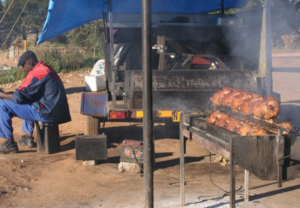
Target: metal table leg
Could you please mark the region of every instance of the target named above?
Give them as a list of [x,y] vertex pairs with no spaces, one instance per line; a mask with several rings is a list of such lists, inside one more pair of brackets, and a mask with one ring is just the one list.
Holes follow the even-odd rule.
[[184,169],[184,157],[185,143],[183,133],[183,126],[184,125],[180,124],[180,187],[181,205],[184,206],[185,204],[185,191],[184,186],[185,182],[184,180],[185,176]]
[[230,142],[231,149],[230,150],[230,206],[231,208],[235,208],[235,182],[236,177],[235,162],[235,153],[233,143],[233,139],[231,139]]
[[244,187],[245,191],[244,192],[244,197],[245,203],[248,203],[249,201],[249,171],[245,169],[244,174]]

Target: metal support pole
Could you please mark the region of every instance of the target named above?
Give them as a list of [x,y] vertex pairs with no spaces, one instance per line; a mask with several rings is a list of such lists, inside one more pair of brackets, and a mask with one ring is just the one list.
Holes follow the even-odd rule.
[[271,24],[270,7],[269,0],[264,0],[263,10],[262,21],[261,34],[260,53],[259,62],[258,77],[264,78],[263,81],[263,89],[264,93],[262,94],[271,95],[272,93],[272,66],[271,35]]
[[244,199],[247,204],[249,201],[249,171],[245,169],[244,174],[244,187],[245,191],[244,192]]
[[225,8],[224,4],[224,0],[221,0],[221,14],[224,15],[225,13],[225,9],[223,8]]
[[183,127],[182,123],[183,119],[183,116],[181,114],[180,121],[180,130],[179,134],[180,138],[180,191],[181,205],[184,206],[185,204],[185,186],[184,188],[185,182],[185,171],[184,166],[185,160],[184,162],[185,145],[185,140],[183,134]]
[[143,112],[144,116],[143,121],[143,129],[144,159],[143,157],[144,165],[144,180],[145,208],[153,208],[154,205],[153,200],[153,177],[154,153],[153,149],[154,145],[153,136],[153,125],[152,90],[152,61],[151,56],[152,52],[151,43],[151,0],[142,0],[142,60],[143,82]]
[[230,174],[230,208],[235,208],[235,183],[236,178],[235,163],[235,153],[233,143],[233,139],[231,139],[230,142]]
[[24,45],[24,51],[27,51],[27,41],[25,40],[23,41]]
[[115,108],[116,108],[116,98],[115,81],[116,71],[116,67],[114,63],[114,43],[113,26],[113,22],[112,5],[112,0],[108,0],[108,4],[109,20],[109,26],[110,44],[110,55],[111,69],[112,77],[111,75],[112,81],[112,87],[111,91],[112,95],[112,107]]

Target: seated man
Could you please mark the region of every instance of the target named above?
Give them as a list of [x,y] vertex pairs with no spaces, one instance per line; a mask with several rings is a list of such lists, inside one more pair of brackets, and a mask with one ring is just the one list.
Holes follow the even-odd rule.
[[71,119],[68,104],[64,87],[60,78],[54,69],[42,62],[39,62],[34,52],[28,50],[19,58],[18,66],[22,66],[24,71],[27,75],[22,85],[14,92],[0,92],[0,138],[3,138],[7,140],[0,146],[0,153],[18,153],[18,145],[15,143],[13,135],[12,117],[18,117],[23,119],[22,131],[26,133],[18,143],[20,145],[31,147],[33,146],[33,139],[32,135],[34,127],[34,121],[39,121],[49,123],[59,123],[69,122]]

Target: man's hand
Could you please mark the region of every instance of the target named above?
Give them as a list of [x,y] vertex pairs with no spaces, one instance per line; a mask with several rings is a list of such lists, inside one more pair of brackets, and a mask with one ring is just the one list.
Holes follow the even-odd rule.
[[5,99],[12,100],[13,94],[13,92],[7,92],[7,93],[2,91],[1,93],[0,91],[0,99]]

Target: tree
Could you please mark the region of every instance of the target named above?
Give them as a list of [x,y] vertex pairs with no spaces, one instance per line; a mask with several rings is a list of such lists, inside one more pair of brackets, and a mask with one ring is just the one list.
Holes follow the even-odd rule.
[[[1,24],[1,34],[0,39],[1,45],[7,37],[8,37],[7,42],[9,44],[16,38],[22,34],[25,34],[34,30],[37,34],[41,30],[45,21],[47,14],[48,4],[48,0],[30,0],[26,6],[27,1],[21,0],[14,0],[10,7],[11,0],[4,0],[3,10],[6,11],[9,6],[9,9]],[[7,36],[10,32],[12,28],[13,30],[9,37]],[[18,19],[19,15],[21,17]],[[13,25],[15,25],[14,29]],[[0,11],[1,13],[1,8]]]
[[88,52],[95,53],[95,55],[99,57],[103,56],[103,47],[102,45],[104,41],[104,32],[102,20],[96,20],[92,22],[84,25],[71,31],[66,34],[68,41],[71,45],[73,45],[81,47],[85,47]]

